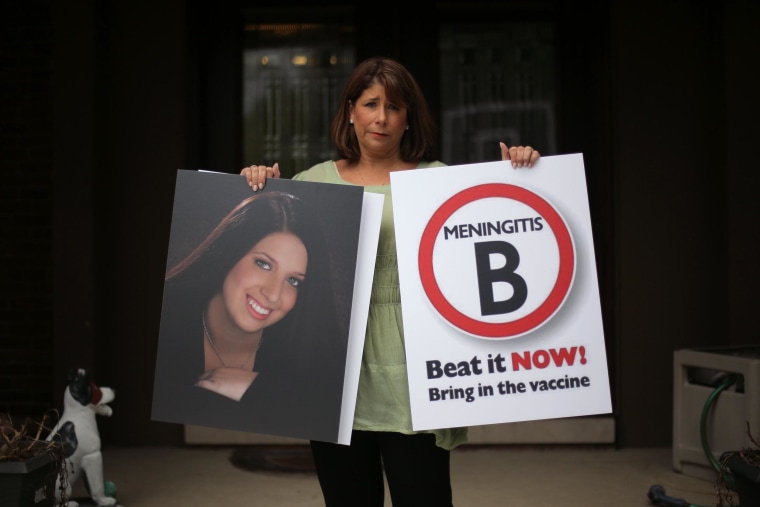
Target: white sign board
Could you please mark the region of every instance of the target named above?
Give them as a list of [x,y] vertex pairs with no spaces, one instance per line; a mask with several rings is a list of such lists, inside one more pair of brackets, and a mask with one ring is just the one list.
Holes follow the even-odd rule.
[[591,226],[582,154],[542,157],[533,168],[513,169],[508,161],[392,172],[393,199],[413,429],[421,430],[611,413],[610,391]]

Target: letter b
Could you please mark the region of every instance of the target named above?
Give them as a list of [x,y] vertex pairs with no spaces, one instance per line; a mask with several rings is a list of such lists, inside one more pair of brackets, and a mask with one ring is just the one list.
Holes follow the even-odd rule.
[[[525,302],[527,298],[527,285],[524,279],[515,273],[520,261],[519,254],[516,248],[508,242],[498,241],[475,243],[475,253],[481,311],[482,315],[494,315],[512,312],[520,308]],[[493,283],[504,282],[510,284],[514,292],[509,299],[502,301],[494,301]],[[490,257],[493,253],[504,257],[505,263],[503,267],[496,269],[491,269]]]

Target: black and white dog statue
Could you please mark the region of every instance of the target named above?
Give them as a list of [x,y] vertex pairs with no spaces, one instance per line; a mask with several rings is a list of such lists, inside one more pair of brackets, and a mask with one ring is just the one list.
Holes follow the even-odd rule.
[[[105,495],[105,486],[101,448],[101,444],[96,415],[112,416],[112,408],[107,404],[115,400],[115,391],[107,387],[98,387],[87,370],[80,368],[70,372],[64,395],[64,406],[62,416],[47,438],[48,442],[54,439],[61,442],[66,460],[67,474],[67,484],[65,494],[69,507],[78,507],[78,503],[70,499],[72,487],[79,479],[83,478],[91,498],[98,506],[116,505],[116,498]],[[64,504],[59,476],[56,486],[56,506]]]

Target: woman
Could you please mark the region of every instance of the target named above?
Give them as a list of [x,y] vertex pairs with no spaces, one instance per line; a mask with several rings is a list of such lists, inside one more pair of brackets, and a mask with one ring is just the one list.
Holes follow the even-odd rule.
[[[412,431],[402,320],[390,180],[390,172],[444,166],[435,156],[436,128],[420,89],[412,75],[399,62],[386,58],[370,58],[357,66],[344,90],[331,125],[331,137],[340,158],[323,162],[295,175],[292,179],[362,186],[366,191],[383,194],[385,199],[350,447],[312,440],[311,445],[318,476],[327,507],[361,506],[366,507],[382,506],[384,501],[384,469],[394,507],[452,507],[449,460],[450,450],[467,441],[466,427],[417,432]],[[508,148],[501,142],[502,159],[511,161],[513,167],[531,167],[541,154],[529,146]],[[251,166],[240,171],[254,190],[262,189],[268,177],[279,177],[279,166]]]
[[329,257],[317,215],[302,199],[287,193],[270,191],[257,194],[238,204],[188,256],[168,271],[166,277],[156,373],[153,413],[155,419],[226,428],[337,441],[342,393],[343,370],[329,367],[338,358],[345,358],[346,344],[339,329],[331,288],[332,278]]

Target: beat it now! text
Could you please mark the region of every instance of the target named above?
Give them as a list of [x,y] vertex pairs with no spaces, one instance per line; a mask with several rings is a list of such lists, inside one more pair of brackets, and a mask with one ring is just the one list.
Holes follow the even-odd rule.
[[[428,379],[465,377],[507,372],[511,368],[515,372],[522,370],[541,369],[553,366],[557,367],[587,364],[584,346],[511,353],[511,364],[502,354],[488,355],[485,365],[481,359],[476,356],[467,361],[441,363],[438,359],[426,361]],[[428,388],[429,401],[464,400],[470,403],[478,397],[487,397],[497,395],[521,394],[529,391],[536,392],[586,388],[592,384],[588,376],[571,376],[566,374],[557,378],[533,380],[526,382],[514,382],[507,380],[500,380],[494,385],[478,383],[477,388],[473,386],[466,387]]]

